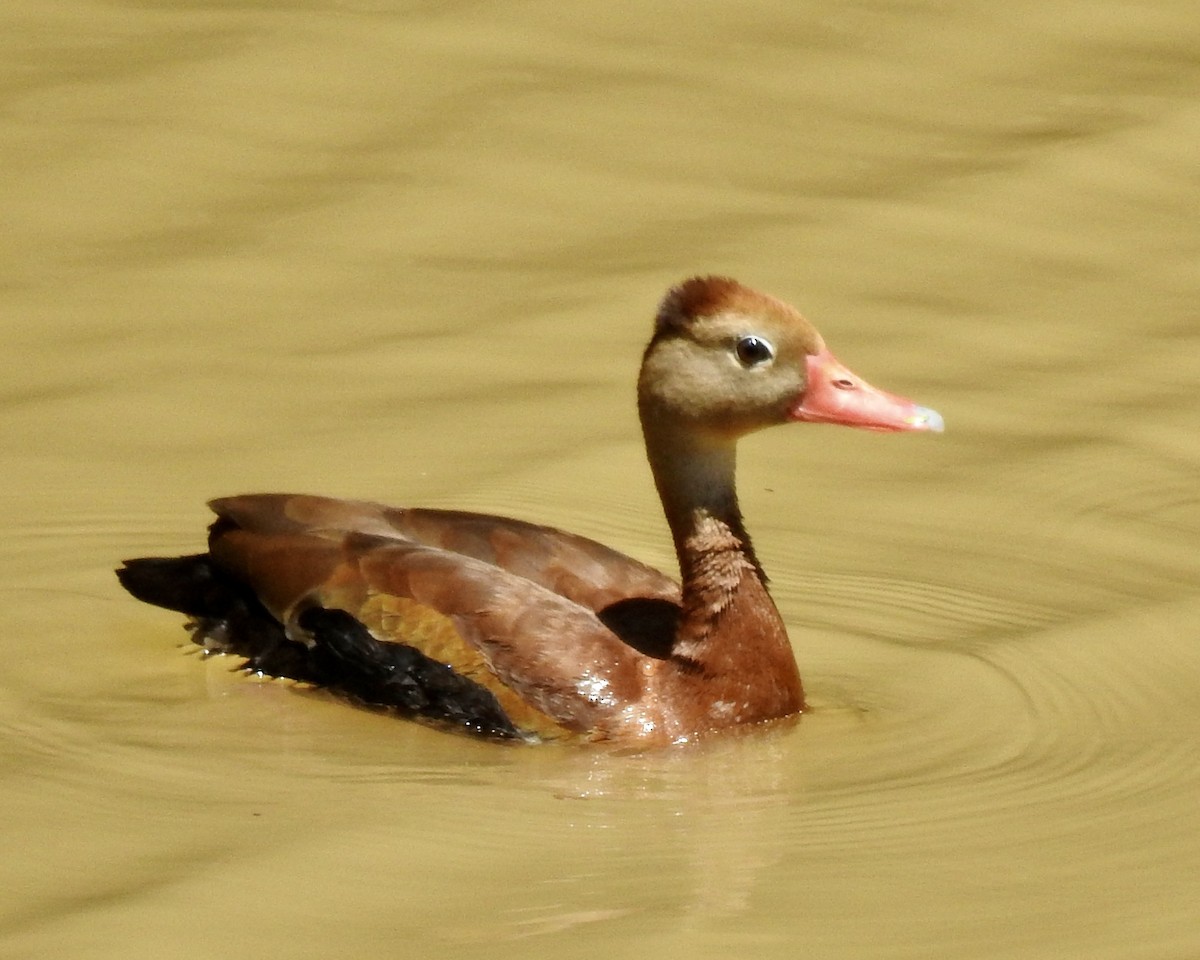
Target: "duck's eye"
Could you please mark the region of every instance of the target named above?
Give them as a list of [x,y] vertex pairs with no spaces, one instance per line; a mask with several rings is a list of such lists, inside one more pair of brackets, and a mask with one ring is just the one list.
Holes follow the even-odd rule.
[[774,350],[769,341],[757,336],[744,336],[737,341],[735,350],[738,361],[745,367],[749,368],[762,365],[774,359]]

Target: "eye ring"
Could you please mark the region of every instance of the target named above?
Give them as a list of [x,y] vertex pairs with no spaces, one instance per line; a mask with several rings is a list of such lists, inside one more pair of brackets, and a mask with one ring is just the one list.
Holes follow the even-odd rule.
[[765,365],[773,361],[775,354],[772,344],[764,338],[754,335],[748,335],[740,338],[735,345],[734,351],[739,364],[748,369]]

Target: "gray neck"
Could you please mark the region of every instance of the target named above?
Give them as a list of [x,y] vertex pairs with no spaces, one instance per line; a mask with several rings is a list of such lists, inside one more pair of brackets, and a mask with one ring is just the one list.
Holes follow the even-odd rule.
[[729,548],[742,552],[762,575],[742,520],[735,487],[736,447],[734,440],[719,436],[698,436],[685,430],[666,428],[649,418],[642,418],[648,458],[673,538],[686,589],[697,537],[712,529],[713,520],[727,528],[734,538],[728,541]]

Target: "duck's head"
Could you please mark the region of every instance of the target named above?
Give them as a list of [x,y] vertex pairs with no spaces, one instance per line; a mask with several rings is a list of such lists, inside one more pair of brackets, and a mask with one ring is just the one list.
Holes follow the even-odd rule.
[[842,365],[829,351],[819,333],[795,308],[726,277],[694,277],[668,291],[659,308],[654,334],[646,349],[639,379],[639,407],[645,428],[666,427],[722,443],[763,427],[792,422],[834,423],[882,431],[942,431],[943,423],[939,413],[874,387]]

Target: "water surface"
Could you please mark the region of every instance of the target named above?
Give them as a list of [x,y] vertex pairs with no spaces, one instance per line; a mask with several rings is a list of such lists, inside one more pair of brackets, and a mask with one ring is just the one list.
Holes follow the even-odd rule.
[[[1190,3],[936,4],[601,4],[97,4],[10,3],[2,17],[0,298],[8,360],[0,388],[4,672],[0,682],[3,838],[0,954],[24,957],[596,956],[793,957],[1193,957],[1200,953],[1200,492],[1197,157],[1200,140],[1200,24]],[[842,359],[871,380],[943,411],[945,437],[892,437],[806,426],[754,436],[741,451],[743,505],[797,649],[814,709],[798,723],[654,754],[479,744],[354,710],[280,683],[254,683],[186,648],[178,618],[122,596],[110,572],[120,557],[198,548],[210,495],[277,488],[494,511],[572,527],[662,566],[672,563],[638,440],[631,384],[656,300],[671,282],[708,270],[731,274],[801,305]]]

